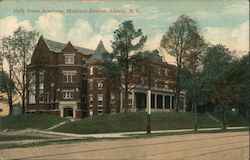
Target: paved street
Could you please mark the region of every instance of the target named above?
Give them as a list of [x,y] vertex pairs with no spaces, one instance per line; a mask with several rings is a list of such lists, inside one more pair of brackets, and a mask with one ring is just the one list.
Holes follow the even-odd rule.
[[177,135],[173,136],[161,136],[150,138],[128,139],[110,140],[106,140],[91,142],[86,142],[66,144],[42,146],[42,147],[11,149],[0,150],[0,159],[72,159],[142,159],[151,159],[178,160],[188,159],[186,160],[248,160],[249,156],[249,132],[228,132],[226,133],[200,134]]

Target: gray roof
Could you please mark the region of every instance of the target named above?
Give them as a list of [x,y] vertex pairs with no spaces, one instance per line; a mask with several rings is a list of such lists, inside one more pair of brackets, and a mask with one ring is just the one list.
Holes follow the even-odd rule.
[[[43,38],[45,42],[49,48],[51,50],[55,52],[60,52],[65,48],[66,44],[64,43],[62,43],[58,42]],[[76,51],[78,51],[86,55],[91,55],[93,52],[93,50],[88,49],[73,45],[74,48],[78,50]]]
[[108,53],[108,52],[105,48],[102,41],[100,41],[96,49],[93,53],[90,59],[91,60],[103,60],[103,54]]

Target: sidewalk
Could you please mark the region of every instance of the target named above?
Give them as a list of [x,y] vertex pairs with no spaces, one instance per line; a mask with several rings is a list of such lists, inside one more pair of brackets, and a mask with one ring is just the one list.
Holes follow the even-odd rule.
[[[115,138],[130,137],[133,135],[140,135],[147,134],[146,131],[129,132],[111,133],[93,134],[82,134],[64,133],[60,132],[44,131],[39,131],[39,132],[47,134],[57,135],[64,136],[72,137],[85,138]],[[195,130],[193,129],[180,129],[178,130],[163,130],[151,131],[151,133],[176,133],[187,132],[191,132]],[[197,130],[200,131],[218,131],[222,129],[220,128],[201,128]],[[243,127],[229,127],[226,129],[230,130],[245,129],[249,129],[248,125]]]
[[[70,133],[54,132],[45,130],[36,130],[37,133],[45,134],[49,135],[53,135],[58,136],[58,138],[46,139],[33,139],[14,141],[2,141],[1,140],[0,145],[9,144],[27,144],[43,142],[48,142],[53,141],[81,139],[96,138],[120,138],[132,137],[135,135],[146,135],[147,133],[146,131],[128,132],[112,133],[92,134],[76,134]],[[195,130],[193,129],[180,129],[178,130],[163,130],[151,131],[152,134],[158,133],[176,133],[191,132]],[[198,131],[218,131],[222,129],[220,128],[200,128],[202,129],[198,129]],[[230,130],[247,129],[249,129],[250,128],[246,126],[244,127],[229,127],[226,129]]]

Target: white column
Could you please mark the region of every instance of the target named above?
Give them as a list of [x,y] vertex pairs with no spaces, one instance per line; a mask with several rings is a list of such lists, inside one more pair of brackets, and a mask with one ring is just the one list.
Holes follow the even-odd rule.
[[151,90],[148,90],[147,93],[147,113],[150,114],[151,114]]
[[162,109],[165,109],[165,95],[162,95]]
[[186,111],[185,102],[185,97],[183,97],[183,110]]
[[76,108],[73,108],[73,118],[76,118]]
[[172,103],[172,96],[170,96],[170,110],[174,109],[173,108]]
[[63,112],[64,108],[60,107],[59,106],[60,113],[60,117],[63,117]]
[[154,99],[155,97],[155,104],[154,108],[157,109],[157,95],[156,93]]
[[133,89],[132,92],[132,110],[135,111],[136,111],[135,104],[135,94]]

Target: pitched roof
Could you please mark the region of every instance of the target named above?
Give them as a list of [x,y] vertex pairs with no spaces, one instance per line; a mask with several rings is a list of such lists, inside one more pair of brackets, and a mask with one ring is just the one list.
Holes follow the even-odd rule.
[[90,59],[91,60],[103,60],[103,54],[108,53],[108,52],[105,48],[102,41],[100,41],[96,49],[93,53]]
[[[58,42],[43,38],[45,42],[49,48],[51,50],[55,52],[60,52],[64,49],[67,44]],[[73,46],[75,45],[72,46],[80,52],[86,55],[91,55],[93,52],[93,50],[88,49],[77,46]]]

